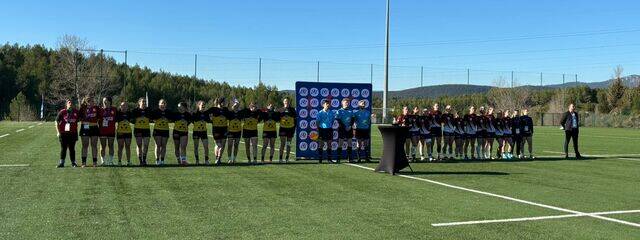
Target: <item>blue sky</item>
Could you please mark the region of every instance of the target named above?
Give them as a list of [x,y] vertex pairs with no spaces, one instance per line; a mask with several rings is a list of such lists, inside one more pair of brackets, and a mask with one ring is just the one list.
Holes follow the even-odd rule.
[[[320,80],[342,82],[374,82],[374,89],[381,89],[383,74],[385,1],[330,1],[129,1],[62,1],[11,1],[3,3],[0,19],[0,42],[25,44],[42,44],[55,48],[59,37],[65,34],[73,34],[87,39],[94,48],[129,50],[128,62],[175,73],[192,75],[194,71],[194,54],[198,54],[198,76],[219,81],[227,81],[234,85],[255,85],[258,80],[258,58],[263,57],[262,78],[265,83],[277,86],[281,89],[292,89],[296,80],[316,81],[318,60],[320,64]],[[542,71],[544,84],[561,83],[564,72],[566,81],[573,81],[577,73],[580,81],[603,81],[611,76],[616,65],[623,65],[626,74],[640,74],[640,21],[638,17],[639,1],[426,1],[392,0],[390,89],[399,89],[420,86],[421,73],[425,85],[449,83],[466,83],[468,67],[471,83],[489,85],[500,79],[510,79],[512,70],[519,84],[539,84]],[[124,56],[116,54],[114,58],[123,62]]]

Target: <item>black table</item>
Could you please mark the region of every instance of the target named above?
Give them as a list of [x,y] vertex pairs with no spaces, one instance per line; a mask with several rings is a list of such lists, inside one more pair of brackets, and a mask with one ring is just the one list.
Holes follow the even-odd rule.
[[392,174],[394,174],[407,167],[410,167],[405,153],[404,146],[406,139],[409,133],[409,128],[405,127],[390,125],[379,125],[378,128],[381,133],[383,141],[383,153],[378,166],[375,170],[377,172],[386,172]]

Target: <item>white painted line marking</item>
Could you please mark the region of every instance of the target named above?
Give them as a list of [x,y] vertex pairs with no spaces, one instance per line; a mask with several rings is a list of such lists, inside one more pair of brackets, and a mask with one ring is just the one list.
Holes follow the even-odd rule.
[[[455,222],[443,223],[436,223],[431,225],[436,227],[447,226],[471,225],[476,224],[498,223],[509,222],[534,221],[541,220],[566,218],[581,217],[588,216],[585,214],[566,214],[564,215],[541,216],[537,217],[514,218],[504,219],[485,220],[471,221]],[[635,213],[640,213],[640,210],[627,210],[623,211],[618,211],[600,212],[588,213],[594,215],[610,215],[614,214]]]
[[16,133],[24,131],[26,129],[19,129],[15,131],[17,132]]
[[[640,154],[635,153],[631,153],[629,154],[582,154],[582,156],[589,157],[617,157],[634,156],[640,156]],[[564,155],[564,152],[546,151],[543,152],[549,153],[560,154]]]
[[36,126],[34,125],[32,125],[27,128],[32,128]]
[[1,135],[0,138],[3,138],[10,135],[11,134],[3,134],[5,135]]
[[4,165],[0,165],[0,167],[27,167],[30,165],[28,164],[8,164]]
[[640,159],[636,158],[619,158],[617,159],[625,160],[636,161],[640,161]]
[[[555,210],[575,214],[579,214],[599,219],[618,223],[640,228],[640,224],[621,220],[587,213],[568,209],[529,201],[502,195],[491,193],[473,189],[458,186],[436,181],[424,178],[420,178],[407,175],[400,174],[396,174],[396,176],[402,177],[434,184],[456,189],[475,193],[494,197],[512,201],[521,203]],[[370,170],[374,171],[374,169],[362,166],[358,166],[361,168]],[[348,163],[346,165],[352,166],[357,165]]]
[[44,123],[40,122],[42,123],[38,123],[37,125],[42,125]]

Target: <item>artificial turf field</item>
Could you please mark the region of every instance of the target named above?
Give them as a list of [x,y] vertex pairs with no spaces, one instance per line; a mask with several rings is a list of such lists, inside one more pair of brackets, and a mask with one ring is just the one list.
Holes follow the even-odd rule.
[[[215,167],[113,167],[56,169],[59,147],[53,124],[0,122],[0,214],[0,239],[217,239],[240,238],[277,239],[308,238],[361,239],[640,239],[640,211],[615,214],[585,216],[585,213],[640,210],[640,131],[633,129],[604,129],[582,128],[580,137],[582,154],[593,156],[585,160],[566,160],[559,158],[564,134],[555,127],[537,127],[534,137],[534,153],[539,157],[534,161],[485,161],[442,163],[412,163],[413,173],[405,169],[400,177],[379,173],[347,164],[318,164],[309,161],[251,166],[243,164]],[[509,219],[504,222],[443,226],[433,224],[496,219]],[[373,128],[373,158],[381,155],[381,143],[379,132]],[[169,141],[167,163],[175,163],[172,141]],[[513,218],[544,217],[538,220],[513,221]],[[240,164],[244,162],[244,147],[241,143],[239,157]],[[570,215],[564,219],[545,216]],[[79,162],[80,146],[79,141],[76,147]],[[376,163],[359,165],[374,168]],[[133,161],[137,163],[133,142]],[[191,142],[189,160],[193,162]]]

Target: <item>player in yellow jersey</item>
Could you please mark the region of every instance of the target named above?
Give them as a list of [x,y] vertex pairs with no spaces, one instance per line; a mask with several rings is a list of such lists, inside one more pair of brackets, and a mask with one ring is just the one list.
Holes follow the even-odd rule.
[[208,110],[210,114],[212,125],[212,131],[214,140],[216,144],[214,152],[215,152],[216,161],[215,164],[217,165],[221,164],[223,153],[225,148],[226,140],[228,132],[228,118],[227,120],[228,109],[226,105],[225,97],[215,98],[214,105],[216,105]]
[[134,121],[134,135],[136,139],[138,159],[141,166],[145,166],[147,163],[147,155],[149,143],[150,134],[150,130],[149,117],[151,114],[146,107],[146,102],[145,98],[139,98],[138,103],[138,107],[131,111],[131,117]]
[[155,151],[156,161],[156,165],[164,165],[164,162],[166,154],[166,146],[168,141],[169,135],[169,124],[171,120],[171,111],[166,108],[166,102],[164,99],[160,99],[158,103],[158,109],[155,109],[152,113],[152,118],[154,122],[153,135],[156,145]]
[[188,137],[189,127],[191,116],[186,107],[186,103],[180,102],[178,105],[178,112],[172,115],[172,120],[174,123],[173,135],[175,155],[179,165],[188,165],[187,159],[187,155],[186,150],[188,142]]
[[[283,158],[283,154],[285,154],[285,162],[288,162],[291,152],[291,144],[293,137],[295,134],[296,117],[297,115],[295,108],[290,106],[290,100],[287,96],[283,100],[283,107],[280,112],[280,125],[279,134],[281,142],[279,150],[279,161],[282,162]],[[286,145],[286,150],[284,149]]]
[[269,162],[272,162],[275,148],[275,141],[277,133],[277,123],[279,120],[279,112],[274,111],[272,103],[269,103],[266,110],[262,113],[260,119],[263,123],[263,144],[261,160],[264,162],[267,147],[271,146],[269,158]]
[[[250,163],[257,163],[257,155],[258,157],[257,148],[257,125],[260,117],[260,113],[256,107],[255,103],[251,102],[249,105],[249,107],[242,110],[243,127],[242,136],[245,142],[245,150],[249,164]],[[253,162],[251,160],[253,155]]]
[[240,110],[239,112],[239,108],[240,102],[236,99],[234,99],[230,111],[227,112],[228,127],[227,142],[229,163],[234,165],[238,152],[239,143],[242,131],[242,118]]
[[204,151],[205,159],[205,164],[208,165],[210,164],[209,159],[208,131],[207,125],[211,120],[209,114],[209,110],[205,109],[205,105],[204,101],[197,101],[196,106],[197,110],[191,114],[192,118],[193,128],[192,138],[194,143],[194,151],[195,163],[196,165],[200,164],[199,159],[199,143],[202,142]]
[[118,165],[121,165],[123,159],[122,157],[123,149],[126,152],[127,164],[129,167],[131,164],[131,144],[132,132],[130,120],[130,114],[128,110],[128,104],[125,102],[121,102],[118,110],[116,114],[117,124],[117,132],[118,154]]

